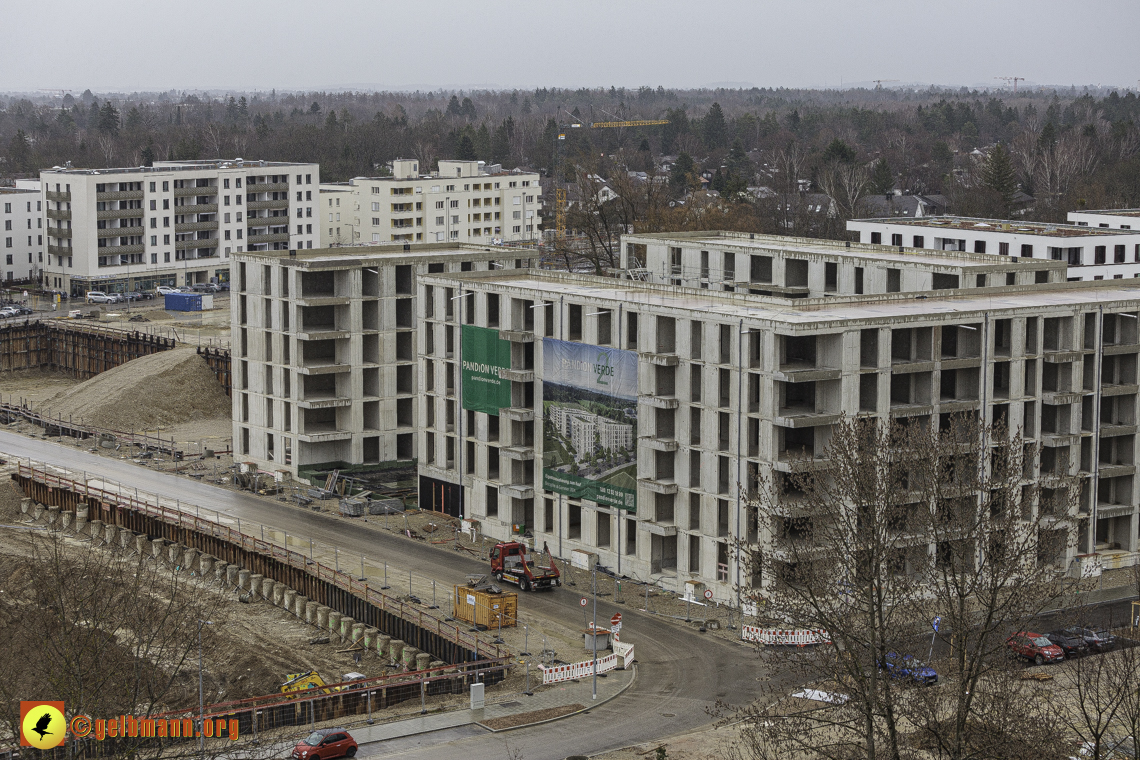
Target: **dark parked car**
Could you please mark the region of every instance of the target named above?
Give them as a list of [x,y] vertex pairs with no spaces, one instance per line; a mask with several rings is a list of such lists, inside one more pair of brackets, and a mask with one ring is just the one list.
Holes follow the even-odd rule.
[[1116,637],[1112,634],[1105,631],[1098,631],[1088,628],[1076,626],[1064,629],[1064,633],[1074,636],[1083,638],[1086,643],[1092,651],[1099,652],[1108,651],[1116,647]]
[[912,681],[919,684],[929,686],[938,683],[938,676],[935,670],[910,654],[902,655],[890,651],[881,665],[893,678]]
[[318,729],[296,745],[291,756],[296,760],[326,760],[339,757],[353,757],[357,751],[357,743],[344,728]]
[[1039,665],[1049,662],[1063,661],[1065,657],[1063,650],[1041,634],[1023,631],[1012,634],[1007,640],[1007,646],[1013,655],[1029,660]]
[[1059,630],[1045,634],[1046,638],[1055,645],[1061,648],[1066,658],[1071,658],[1084,655],[1088,653],[1089,647],[1083,637],[1073,635],[1064,631]]

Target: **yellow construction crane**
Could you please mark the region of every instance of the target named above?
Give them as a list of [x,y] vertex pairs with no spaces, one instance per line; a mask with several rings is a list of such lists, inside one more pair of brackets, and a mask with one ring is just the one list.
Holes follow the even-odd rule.
[[593,128],[609,128],[654,126],[668,124],[668,120],[634,120],[630,121],[595,122],[590,125]]
[[[555,185],[555,204],[556,238],[561,239],[565,237],[566,221],[566,189],[559,186],[559,176],[558,171],[561,153],[560,145],[566,138],[566,129],[571,128],[580,128],[584,126],[583,122],[560,125],[555,150],[553,178]],[[633,128],[664,125],[669,123],[669,120],[633,120],[589,123],[590,128],[614,128],[629,127]]]

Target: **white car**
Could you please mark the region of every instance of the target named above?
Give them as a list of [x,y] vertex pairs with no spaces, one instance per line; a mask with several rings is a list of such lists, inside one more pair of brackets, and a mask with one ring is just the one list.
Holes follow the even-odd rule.
[[86,301],[89,303],[117,303],[122,300],[120,296],[116,294],[110,294],[100,291],[89,291],[86,295]]
[[160,295],[164,296],[168,294],[173,294],[182,292],[179,288],[166,286],[159,286],[154,290]]

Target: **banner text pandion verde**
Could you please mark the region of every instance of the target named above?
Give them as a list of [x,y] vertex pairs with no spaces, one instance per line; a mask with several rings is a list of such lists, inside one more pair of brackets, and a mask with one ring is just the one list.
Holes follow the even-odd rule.
[[145,718],[137,719],[132,716],[123,716],[113,719],[99,719],[93,720],[87,716],[79,715],[73,717],[69,725],[71,733],[75,738],[82,739],[93,737],[101,741],[107,738],[198,738],[202,736],[209,738],[227,737],[232,741],[237,741],[239,737],[239,723],[237,719],[208,719],[203,722],[202,732],[198,732],[195,727],[196,720],[189,718],[181,719]]

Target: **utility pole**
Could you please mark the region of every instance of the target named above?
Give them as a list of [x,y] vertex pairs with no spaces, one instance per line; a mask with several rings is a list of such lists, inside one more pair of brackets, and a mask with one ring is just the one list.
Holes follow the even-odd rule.
[[596,563],[593,569],[593,616],[592,631],[593,653],[593,690],[592,699],[597,700],[597,597],[597,585],[596,587],[597,576]]
[[198,619],[198,643],[199,655],[198,659],[199,683],[199,712],[200,710],[198,733],[199,731],[199,757],[204,760],[204,700],[203,677],[202,652],[201,635],[203,625],[213,625],[212,621],[206,621]]

